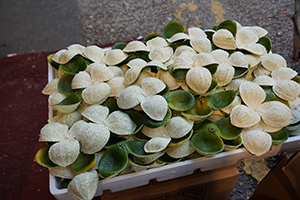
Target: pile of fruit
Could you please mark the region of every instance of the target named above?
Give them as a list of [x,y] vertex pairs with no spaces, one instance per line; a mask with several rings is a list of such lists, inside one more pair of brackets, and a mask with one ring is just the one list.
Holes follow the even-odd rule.
[[36,162],[48,168],[50,173],[62,179],[61,188],[68,188],[68,192],[76,199],[92,199],[97,191],[99,179],[152,168],[179,161],[204,156],[213,156],[217,153],[243,147],[253,154],[259,156],[268,152],[273,145],[277,145],[287,140],[290,135],[299,135],[297,127],[300,117],[298,109],[300,105],[300,87],[297,72],[287,66],[286,60],[282,56],[271,52],[271,42],[265,29],[256,26],[244,27],[235,21],[227,20],[205,31],[196,27],[186,30],[183,25],[176,21],[170,21],[165,27],[162,35],[152,33],[145,37],[143,41],[132,41],[128,43],[116,43],[109,49],[103,49],[95,45],[85,47],[77,43],[48,56],[48,61],[57,76],[46,85],[42,93],[49,96],[49,103],[56,113],[40,131],[39,141],[48,143],[38,151],[35,157]]

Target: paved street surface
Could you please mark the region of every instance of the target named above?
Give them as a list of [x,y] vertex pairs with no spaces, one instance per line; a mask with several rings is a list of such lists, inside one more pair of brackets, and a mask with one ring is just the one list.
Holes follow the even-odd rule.
[[112,44],[116,42],[123,41],[134,40],[140,36],[144,37],[151,32],[156,32],[161,34],[164,26],[171,20],[177,20],[187,27],[197,26],[203,29],[209,29],[215,24],[227,19],[233,19],[245,26],[257,25],[262,27],[269,31],[268,35],[271,39],[274,53],[279,53],[287,59],[289,66],[297,68],[298,63],[293,63],[293,41],[294,27],[291,18],[295,10],[295,0],[257,0],[247,1],[225,0],[220,1],[214,0],[203,0],[199,1],[191,0],[170,0],[166,1],[158,0],[128,0],[124,1],[116,0],[84,0],[80,1],[70,0],[47,1],[35,0],[20,1],[16,0],[2,0],[0,3],[0,9],[1,13],[0,18],[1,29],[0,34],[0,58],[14,53],[21,54],[32,52],[54,51],[65,47],[74,43],[79,43],[85,45],[94,44],[101,45]]
[[[178,20],[187,28],[195,26],[205,29],[209,29],[215,24],[228,19],[237,20],[242,26],[261,26],[267,30],[273,46],[272,52],[282,55],[288,61],[288,66],[300,72],[300,63],[293,61],[294,24],[291,18],[295,11],[295,0],[253,0],[249,1],[223,0],[169,0],[165,1],[161,0],[69,0],[48,1],[44,0],[28,0],[24,1],[14,0],[0,0],[0,7],[0,58],[4,57],[31,53],[52,52],[66,47],[71,44],[78,43],[86,46],[94,44],[101,46],[123,41],[135,40],[140,37],[144,37],[152,32],[161,34],[165,25],[171,20]],[[241,175],[230,199],[247,199],[258,184],[254,179],[244,173],[240,167]],[[270,162],[275,161],[270,158]]]

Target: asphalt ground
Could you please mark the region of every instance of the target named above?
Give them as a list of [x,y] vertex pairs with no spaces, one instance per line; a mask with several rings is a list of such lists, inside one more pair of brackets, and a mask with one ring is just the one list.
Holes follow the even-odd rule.
[[[294,28],[292,17],[295,11],[295,0],[260,0],[244,1],[224,0],[220,1],[214,0],[204,0],[200,1],[188,0],[170,0],[166,1],[158,0],[128,0],[124,1],[116,0],[60,0],[56,1],[34,0],[19,1],[15,0],[0,0],[0,6],[0,58],[23,55],[22,59],[26,62],[24,55],[31,53],[36,53],[51,52],[67,47],[71,44],[78,43],[86,46],[94,44],[101,46],[106,46],[117,42],[134,40],[140,37],[144,37],[153,31],[162,34],[164,26],[171,20],[176,20],[182,23],[186,28],[196,26],[204,29],[209,29],[215,24],[228,19],[237,20],[242,26],[261,26],[267,30],[273,46],[272,52],[282,55],[287,60],[288,66],[300,72],[300,62],[293,62]],[[247,199],[258,184],[252,177],[244,173],[240,166],[241,175],[230,199]],[[270,158],[270,163],[275,163],[276,159]],[[2,144],[0,148],[3,153]]]
[[295,11],[295,0],[254,0],[248,1],[224,0],[220,1],[214,0],[203,0],[199,1],[193,0],[121,0],[57,0],[59,1],[31,0],[22,1],[14,0],[2,0],[0,3],[0,23],[1,27],[0,36],[0,57],[34,52],[55,51],[64,48],[70,44],[79,43],[86,46],[91,44],[102,45],[112,44],[117,42],[133,40],[139,37],[144,37],[152,32],[162,33],[164,26],[171,20],[177,20],[183,24],[186,28],[196,26],[204,29],[210,29],[214,24],[219,23],[224,20],[231,19],[238,21],[242,26],[252,26],[256,25],[264,28],[268,31],[273,47],[272,52],[281,54],[287,61],[289,66],[298,70],[299,62],[293,62],[293,49],[294,27],[292,17]]

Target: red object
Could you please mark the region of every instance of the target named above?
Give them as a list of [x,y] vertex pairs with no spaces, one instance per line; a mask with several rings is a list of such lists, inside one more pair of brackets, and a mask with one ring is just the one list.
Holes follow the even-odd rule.
[[49,185],[48,170],[33,161],[35,155],[39,148],[45,145],[45,143],[38,142],[39,130],[47,123],[48,115],[48,109],[47,96],[40,93],[48,81],[47,74],[47,57],[51,52],[44,53],[35,53],[20,55],[9,57],[0,58],[0,78],[1,82],[0,87],[0,101],[1,109],[0,120],[1,124],[0,129],[0,142],[1,146],[0,161],[1,165],[0,170],[0,189],[1,199],[6,200],[28,200],[36,199],[51,200],[55,199],[49,191]]

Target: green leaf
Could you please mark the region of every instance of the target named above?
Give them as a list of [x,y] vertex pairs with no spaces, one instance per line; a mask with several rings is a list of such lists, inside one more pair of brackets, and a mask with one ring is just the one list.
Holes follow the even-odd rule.
[[67,189],[69,184],[72,180],[73,179],[67,179],[65,178],[64,180],[63,178],[59,184],[59,189]]
[[180,144],[184,142],[185,141],[190,139],[193,133],[193,130],[192,130],[188,133],[190,134],[187,134],[184,136],[180,138],[174,139],[173,137],[169,144],[169,146],[175,146]]
[[114,111],[119,110],[116,99],[114,97],[110,97],[103,103],[102,104],[102,105],[108,107],[109,109],[109,113],[112,113]]
[[59,189],[67,189],[69,184],[70,183],[72,179],[64,179],[60,182],[59,187]]
[[202,66],[206,68],[210,71],[211,75],[214,75],[218,68],[219,64],[209,64],[211,65],[204,66]]
[[212,82],[209,88],[206,92],[206,93],[210,93],[211,92],[218,87],[218,85],[216,81],[212,80]]
[[55,54],[51,54],[47,56],[48,63],[54,68],[57,70],[59,69],[59,65],[61,64],[59,64],[52,60],[52,59]]
[[190,110],[182,112],[182,115],[189,119],[193,121],[201,121],[208,117],[208,116],[212,114],[213,110],[206,102],[200,100],[196,100],[196,106]]
[[250,70],[248,68],[234,67],[235,71],[234,76],[234,78],[239,78],[245,75],[245,73],[246,73]]
[[75,75],[76,74],[81,71],[85,71],[87,67],[87,63],[85,59],[81,56],[75,56],[75,57],[71,59],[68,63],[59,65],[59,68],[66,73]]
[[237,148],[242,145],[242,140],[241,136],[238,136],[238,137],[232,140],[229,140],[223,139],[224,146],[224,150],[229,151],[229,150],[233,150]]
[[44,167],[45,167],[49,168],[59,166],[55,164],[50,160],[50,159],[48,154],[49,150],[52,145],[53,144],[49,144],[39,149],[34,158],[35,163],[36,162],[40,165]]
[[190,46],[190,40],[178,40],[178,41],[171,43],[169,43],[169,46],[173,48],[174,51],[180,46],[186,45],[184,46]]
[[115,43],[111,48],[112,49],[119,49],[123,50],[127,45],[127,43],[121,42],[117,42],[119,43]]
[[218,26],[218,24],[214,24],[216,25],[213,25],[211,29],[215,31],[217,30]]
[[170,39],[168,38],[170,38],[177,33],[184,32],[184,33],[186,32],[184,26],[179,22],[175,20],[171,20],[165,27],[163,31],[163,34],[164,38]]
[[133,134],[137,133],[143,126],[144,125],[143,120],[143,116],[140,112],[133,110],[125,110],[122,112],[124,112],[129,115],[132,120],[133,120],[137,127],[134,133]]
[[227,91],[223,91],[216,93],[213,94],[208,97],[206,97],[204,98],[212,108],[216,110],[221,109],[225,107],[226,107],[232,103],[235,98],[236,94],[236,91],[232,90],[225,90]]
[[238,137],[240,137],[239,136],[243,129],[241,128],[236,127],[232,125],[231,125],[229,117],[221,119],[214,123],[218,126],[218,127],[220,131],[220,137],[221,137],[226,140],[232,140]]
[[220,152],[224,149],[224,145],[222,140],[219,136],[220,132],[219,128],[213,123],[208,123],[198,130],[194,136],[192,137],[191,142],[192,146],[201,154],[206,156],[210,156]]
[[122,171],[126,166],[128,162],[128,155],[125,147],[121,144],[116,144],[107,149],[104,153],[99,162],[98,169],[99,172],[101,176],[106,178],[107,177],[114,175]]
[[282,99],[277,96],[273,91],[271,87],[267,86],[263,86],[263,88],[266,94],[266,98],[264,102],[274,101],[278,101],[288,106],[288,107],[290,106],[288,102],[288,101]]
[[182,90],[178,90],[171,93],[166,99],[170,108],[177,111],[187,111],[195,107],[196,106],[196,102],[195,98],[193,94],[187,91]]
[[121,65],[126,64],[132,60],[138,58],[145,60],[146,62],[150,62],[151,61],[148,56],[149,53],[147,52],[141,51],[137,51],[139,52],[129,53],[128,52],[128,57],[121,63],[117,65],[119,66],[123,66]]
[[159,92],[158,95],[160,95],[164,97],[165,98],[167,98],[169,94],[170,90],[167,84],[165,84],[166,86],[163,91]]
[[287,128],[284,128],[276,132],[270,133],[269,134],[271,135],[272,139],[272,143],[277,146],[278,145],[282,143],[288,139],[289,135],[286,129]]
[[62,101],[59,103],[52,106],[63,106],[72,105],[79,104],[81,101],[80,97],[77,95],[73,93],[71,94]]
[[133,167],[132,169],[136,169],[134,170],[139,169],[136,171],[141,171],[147,169],[152,166],[154,165],[155,161],[149,162],[151,163],[146,163],[139,159],[139,158],[132,155],[129,155],[128,163],[131,164],[132,168]]
[[149,34],[144,38],[144,42],[146,42],[150,40],[155,38],[156,37],[162,37],[157,33],[153,32]]
[[174,158],[170,157],[166,152],[165,154],[157,159],[159,162],[169,164],[178,162],[183,158]]
[[146,157],[154,154],[152,153],[146,153],[144,150],[144,145],[145,145],[147,141],[128,141],[130,140],[126,141],[125,145],[127,150],[128,150],[128,152],[137,157]]
[[144,125],[150,128],[157,128],[165,124],[169,121],[172,116],[172,113],[170,108],[168,108],[168,111],[165,117],[162,121],[157,121],[150,118],[144,113],[143,114],[143,121]]
[[205,120],[200,122],[194,123],[193,130],[195,132],[202,128],[205,124],[207,124],[213,122],[207,119],[205,119]]
[[73,79],[75,75],[71,74],[69,74],[65,73],[60,79],[58,85],[58,89],[60,93],[64,94],[68,94],[72,93],[72,88],[71,84]]
[[237,31],[237,25],[235,21],[231,20],[226,20],[222,22],[218,25],[218,26],[216,30],[222,29],[226,29],[232,33],[235,38]]
[[147,141],[151,139],[151,138],[145,135],[140,131],[138,132],[135,134],[134,133],[134,138],[139,141]]
[[211,42],[212,44],[212,37],[215,32],[214,30],[205,30],[204,32],[206,33],[207,37]]
[[299,85],[300,83],[300,76],[298,75],[296,76],[292,79],[292,80],[298,83]]
[[269,38],[265,36],[261,38],[260,38],[258,42],[256,42],[262,45],[266,48],[268,54],[271,50],[272,48],[272,46],[271,42],[270,38]]
[[122,143],[126,141],[126,139],[119,137],[117,136],[119,135],[116,135],[112,133],[111,132],[109,139],[110,140],[106,143],[105,148],[108,148],[116,144]]
[[168,68],[168,72],[178,81],[183,82],[185,81],[186,75],[189,69],[179,69],[173,70],[173,64],[170,65],[166,68]]
[[73,170],[78,172],[82,172],[87,170],[93,167],[94,167],[96,159],[96,155],[94,154],[85,154],[81,152],[80,153],[75,161],[75,162],[70,165]]

